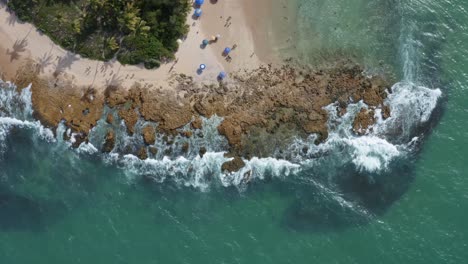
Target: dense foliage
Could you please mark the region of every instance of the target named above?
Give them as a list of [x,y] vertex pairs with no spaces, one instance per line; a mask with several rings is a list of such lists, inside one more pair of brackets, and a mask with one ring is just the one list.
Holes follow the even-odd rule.
[[149,68],[158,67],[161,61],[172,59],[178,47],[177,39],[181,37],[187,33],[186,16],[189,11],[190,5],[189,0],[11,0],[8,5],[22,20],[34,23],[39,29],[65,48],[93,59],[107,60],[117,56],[118,60],[125,64],[137,64],[142,63]]

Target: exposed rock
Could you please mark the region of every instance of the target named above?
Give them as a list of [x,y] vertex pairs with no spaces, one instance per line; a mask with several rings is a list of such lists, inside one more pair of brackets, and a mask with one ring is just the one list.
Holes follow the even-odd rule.
[[218,127],[218,132],[226,137],[231,147],[232,147],[236,150],[240,150],[240,149],[242,145],[242,136],[243,132],[241,126],[236,121],[229,118],[226,118]]
[[366,134],[369,128],[375,123],[375,119],[374,114],[375,114],[374,110],[362,108],[358,114],[355,118],[353,124],[353,130],[356,134],[361,135],[362,135]]
[[67,132],[68,131],[64,131],[63,136],[63,140],[65,141],[69,141],[71,138]]
[[[172,89],[150,89],[136,85],[128,89],[110,86],[102,94],[92,89],[74,87],[71,81],[58,74],[55,79],[45,80],[27,74],[21,81],[32,83],[34,114],[47,126],[56,127],[62,119],[75,132],[81,133],[85,136],[102,115],[104,102],[118,111],[118,116],[124,120],[129,134],[133,134],[135,126],[139,118],[158,123],[158,132],[165,134],[168,144],[183,126],[190,124],[193,129],[202,129],[202,116],[209,117],[216,114],[224,119],[218,127],[219,133],[225,136],[234,155],[244,157],[269,155],[271,151],[283,147],[279,142],[287,142],[297,136],[304,137],[314,132],[319,135],[318,143],[328,138],[327,113],[322,108],[338,101],[340,115],[344,115],[348,103],[363,100],[372,109],[382,109],[383,118],[390,116],[390,109],[383,104],[389,84],[380,76],[369,78],[364,76],[362,68],[350,63],[341,63],[330,69],[315,70],[304,67],[284,66],[280,68],[264,67],[248,72],[231,73],[230,82],[219,86],[200,85],[195,87],[193,81],[185,76],[178,76],[178,85]],[[362,133],[374,123],[373,114],[361,112],[356,119],[353,127],[356,133]],[[143,132],[146,144],[152,144],[154,134],[150,127]],[[180,134],[187,137],[193,136],[187,131]],[[268,147],[256,147],[263,144]]]
[[178,98],[172,94],[156,92],[150,92],[146,90],[142,92],[141,98],[143,101],[139,110],[143,118],[146,120],[158,123],[158,130],[168,133],[174,133],[173,131],[189,123],[192,118],[192,113],[189,101],[183,98]]
[[74,148],[78,148],[83,142],[87,142],[88,139],[86,134],[80,133],[73,135],[74,141],[72,144],[73,149]]
[[343,116],[347,113],[347,108],[345,107],[339,107],[338,112],[338,116],[342,117]]
[[124,108],[120,109],[118,113],[120,118],[122,118],[125,122],[127,128],[127,132],[131,135],[133,135],[135,126],[137,122],[139,117],[135,109],[131,108],[127,109]]
[[156,139],[155,136],[156,136],[155,133],[156,133],[155,128],[151,125],[146,125],[142,130],[142,132],[145,144],[149,145],[153,145],[154,144]]
[[203,122],[201,118],[199,117],[197,117],[192,121],[191,126],[194,129],[201,129],[202,127]]
[[114,118],[112,114],[108,114],[106,118],[106,122],[109,124],[113,124]]
[[94,127],[102,115],[103,107],[103,96],[95,93],[93,89],[73,87],[72,81],[59,74],[56,79],[51,80],[29,79],[34,84],[31,86],[32,96],[32,102],[34,109],[34,114],[35,118],[39,119],[44,126],[55,128],[63,120],[66,126],[72,129],[73,132],[83,133],[85,135]]
[[231,161],[226,161],[228,162],[223,163],[221,168],[223,172],[228,172],[230,173],[239,171],[239,170],[245,166],[245,164],[243,160],[239,156],[235,156]]
[[126,90],[121,87],[112,86],[108,86],[105,91],[104,94],[106,99],[106,103],[111,107],[115,107],[115,106],[123,104],[127,101],[126,96]]
[[108,130],[108,131],[105,137],[105,142],[102,149],[103,152],[108,153],[112,151],[114,149],[115,145],[115,134],[113,130]]
[[138,151],[137,155],[139,159],[140,158],[142,160],[146,160],[148,158],[148,154],[146,149],[145,147],[141,147]]
[[180,132],[180,135],[184,137],[188,138],[192,137],[193,133],[192,131],[184,131]]
[[385,119],[389,118],[391,116],[390,111],[390,107],[388,105],[384,105],[382,108],[382,118]]

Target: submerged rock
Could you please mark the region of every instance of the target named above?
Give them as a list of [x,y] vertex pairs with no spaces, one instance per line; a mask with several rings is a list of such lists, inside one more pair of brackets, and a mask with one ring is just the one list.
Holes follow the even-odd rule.
[[186,143],[183,143],[182,148],[182,152],[184,153],[188,153],[190,146],[188,142],[184,142]]
[[223,163],[221,168],[223,172],[228,172],[230,173],[239,171],[239,170],[245,166],[245,162],[239,156],[235,156],[231,161],[226,161],[228,162]]
[[149,147],[149,152],[153,155],[157,155],[158,151],[158,149],[154,147]]
[[138,151],[137,155],[139,159],[140,158],[142,160],[146,160],[148,158],[148,154],[146,149],[145,147],[141,147]]
[[105,142],[102,149],[103,152],[108,153],[112,151],[114,149],[115,145],[115,134],[113,130],[108,130],[105,137]]
[[207,151],[205,147],[201,147],[199,151],[199,155],[202,159],[205,153],[206,154]]
[[184,137],[188,138],[192,137],[193,133],[192,131],[184,131],[180,132],[180,135]]

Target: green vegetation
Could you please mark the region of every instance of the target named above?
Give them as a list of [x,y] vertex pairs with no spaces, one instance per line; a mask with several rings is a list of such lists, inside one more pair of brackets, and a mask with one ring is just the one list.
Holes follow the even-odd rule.
[[11,0],[8,5],[24,21],[34,23],[36,27],[65,48],[86,57],[102,60],[108,60],[116,56],[118,60],[124,64],[135,64],[144,63],[145,67],[150,68],[159,67],[161,61],[172,60],[178,48],[177,39],[187,34],[186,16],[190,9],[190,4],[188,0]]

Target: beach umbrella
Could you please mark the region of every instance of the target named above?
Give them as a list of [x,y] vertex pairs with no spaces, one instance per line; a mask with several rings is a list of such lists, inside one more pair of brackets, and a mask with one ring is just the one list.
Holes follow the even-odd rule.
[[206,69],[206,65],[204,64],[200,64],[199,69],[202,70]]
[[196,8],[198,9],[195,9],[194,15],[197,17],[200,17],[202,13],[202,10],[200,8]]
[[218,78],[222,80],[223,79],[227,76],[226,72],[222,71],[221,71],[218,76]]
[[204,0],[196,0],[195,3],[197,5],[202,5],[204,2]]
[[207,45],[209,44],[209,40],[208,39],[204,39],[202,42],[202,44],[206,46]]
[[231,49],[232,48],[227,47],[225,48],[223,53],[227,55],[228,54],[230,53]]

